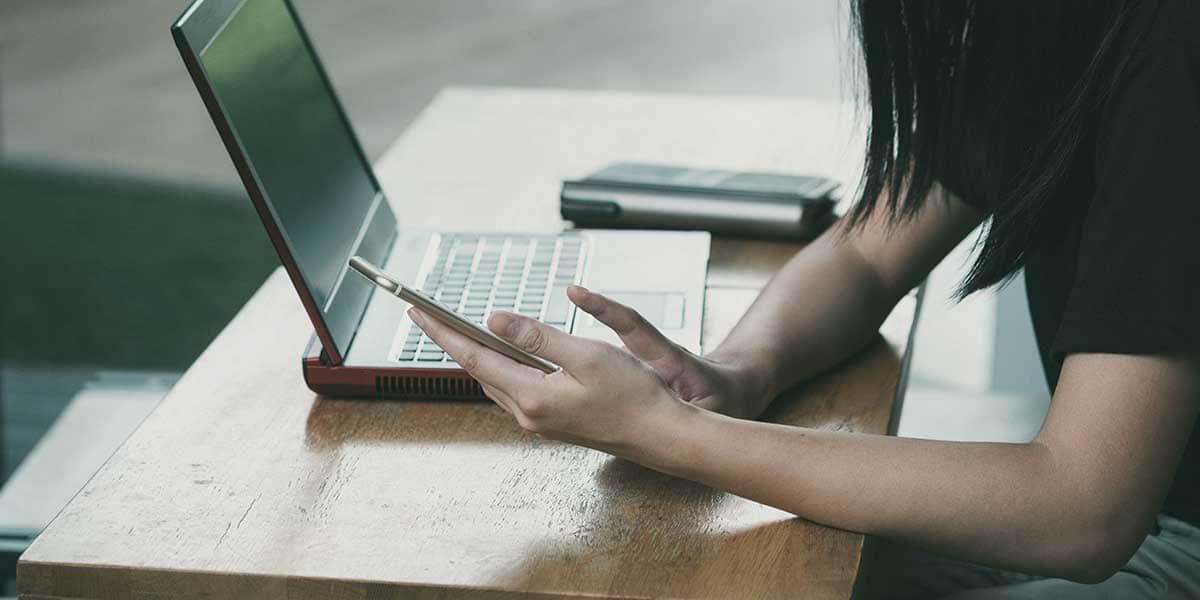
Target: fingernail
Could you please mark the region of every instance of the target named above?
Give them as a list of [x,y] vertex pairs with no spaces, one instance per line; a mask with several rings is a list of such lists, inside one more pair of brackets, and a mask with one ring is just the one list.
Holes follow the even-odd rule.
[[516,316],[511,313],[504,311],[498,311],[493,313],[489,318],[489,327],[496,333],[504,337],[511,337],[513,330],[516,326],[517,322]]
[[583,286],[576,285],[572,285],[567,287],[570,293],[571,288],[575,288],[575,297],[570,299],[572,303],[589,313],[597,309],[594,305],[596,304],[595,294]]
[[411,320],[419,326],[423,328],[425,321],[425,317],[420,311],[415,308],[411,308],[406,311]]

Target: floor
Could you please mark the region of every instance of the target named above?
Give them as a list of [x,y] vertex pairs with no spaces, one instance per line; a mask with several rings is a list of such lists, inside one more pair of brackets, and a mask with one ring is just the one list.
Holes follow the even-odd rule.
[[[0,4],[0,199],[0,252],[6,284],[0,296],[0,399],[3,409],[3,474],[9,473],[78,388],[98,369],[182,372],[275,264],[171,41],[168,28],[186,4],[181,0],[6,0]],[[349,2],[295,0],[369,155],[378,156],[442,87],[454,84],[491,84],[849,99],[846,19],[837,0],[655,0],[489,0],[356,0]],[[945,301],[970,248],[965,244],[932,276],[901,433],[926,437],[1020,439],[1035,431],[1048,396],[1039,377],[1019,285],[954,305]]]
[[[377,157],[440,88],[452,84],[485,84],[832,97],[841,93],[838,3],[834,0],[691,1],[583,0],[492,0],[486,3],[473,0],[355,0],[351,2],[295,1],[369,154]],[[186,3],[181,1],[103,0],[83,3],[66,0],[5,0],[0,6],[0,75],[5,155],[17,158],[143,174],[172,181],[201,181],[236,188],[232,170],[175,50],[167,29]]]

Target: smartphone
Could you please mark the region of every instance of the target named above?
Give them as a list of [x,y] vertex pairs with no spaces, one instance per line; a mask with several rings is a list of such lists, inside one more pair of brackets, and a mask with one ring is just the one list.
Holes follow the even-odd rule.
[[486,328],[459,314],[418,290],[404,285],[363,258],[356,256],[349,258],[349,267],[382,289],[421,310],[423,313],[475,341],[520,363],[540,370],[546,373],[552,373],[559,370],[558,366],[523,350],[494,334]]

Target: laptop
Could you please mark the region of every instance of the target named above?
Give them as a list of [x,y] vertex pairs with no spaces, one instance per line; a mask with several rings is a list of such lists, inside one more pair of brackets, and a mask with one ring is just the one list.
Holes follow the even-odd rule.
[[357,254],[479,323],[494,309],[519,312],[576,335],[619,343],[614,334],[566,300],[565,288],[577,283],[633,306],[674,341],[693,351],[700,351],[704,285],[709,253],[709,234],[700,232],[569,230],[556,234],[506,234],[417,230],[404,226],[404,215],[392,211],[290,0],[195,0],[171,28],[176,45],[316,332],[301,359],[305,381],[315,392],[332,395],[429,398],[482,398],[480,386],[406,318],[405,305],[347,270],[348,259]]

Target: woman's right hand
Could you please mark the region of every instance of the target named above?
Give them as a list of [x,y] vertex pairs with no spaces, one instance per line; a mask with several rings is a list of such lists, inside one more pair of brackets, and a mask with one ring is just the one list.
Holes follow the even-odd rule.
[[568,298],[580,308],[614,331],[630,353],[651,367],[682,400],[703,408],[738,418],[752,419],[758,417],[769,401],[766,382],[758,380],[746,366],[696,355],[668,339],[635,310],[616,301],[579,286],[570,286],[567,291]]

